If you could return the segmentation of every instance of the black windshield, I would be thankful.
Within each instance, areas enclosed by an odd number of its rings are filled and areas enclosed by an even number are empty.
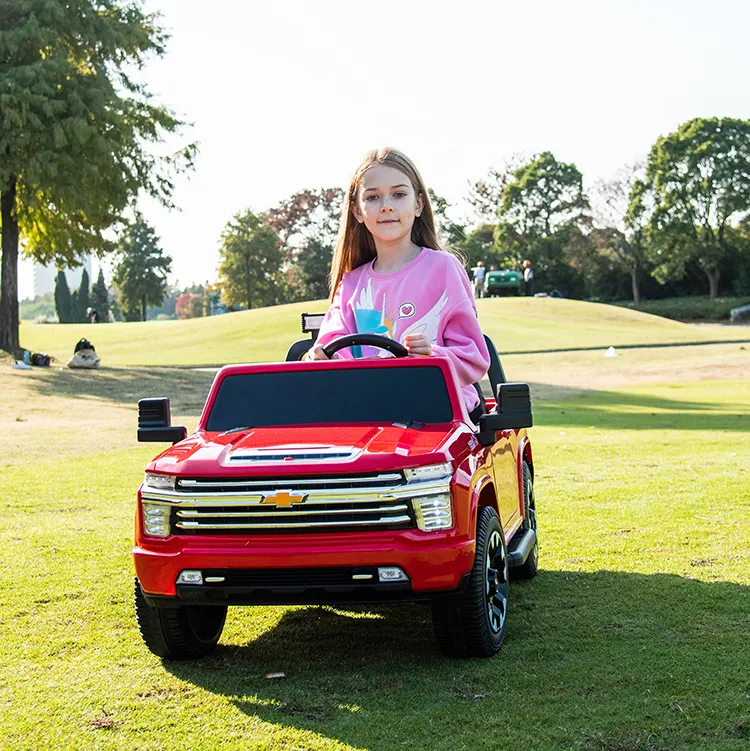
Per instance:
[[[428,424],[450,422],[454,416],[442,371],[437,367],[416,367],[364,368],[333,370],[316,369],[267,373],[252,373],[226,376],[222,381],[207,422],[206,430],[222,432],[240,426],[257,427],[328,423],[361,422],[380,424],[414,421]]]

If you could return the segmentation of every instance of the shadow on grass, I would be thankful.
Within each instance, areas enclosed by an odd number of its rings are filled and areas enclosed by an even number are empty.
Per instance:
[[[66,369],[36,370],[25,375],[32,391],[42,396],[58,396],[102,399],[115,403],[136,406],[138,400],[142,398],[166,396],[170,398],[172,414],[199,414],[202,409],[215,373],[196,370],[157,368],[104,368],[99,370],[76,370]]]
[[[565,389],[559,398],[548,395],[549,387],[531,384],[532,395],[537,388],[545,392],[545,398],[533,403],[535,424],[540,426],[583,427],[593,426],[606,429],[647,430],[663,429],[693,431],[697,430],[720,431],[747,431],[750,427],[750,409],[746,403],[698,402],[664,398],[645,394],[579,389]]]
[[[535,581],[514,585],[506,643],[498,656],[488,660],[453,660],[440,656],[433,640],[428,607],[413,605],[338,610],[315,607],[286,611],[276,625],[248,643],[220,647],[212,657],[190,663],[164,663],[165,668],[177,677],[228,699],[242,712],[278,727],[294,727],[365,749],[544,748],[609,749],[738,748],[750,734],[745,712],[750,653],[747,630],[750,613],[750,588],[728,583],[705,583],[670,575],[645,575],[605,572],[542,571]],[[285,678],[263,677],[282,672]]]

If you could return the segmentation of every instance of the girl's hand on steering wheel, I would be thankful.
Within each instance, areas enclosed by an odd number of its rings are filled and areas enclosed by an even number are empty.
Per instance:
[[[309,361],[320,360],[330,360],[325,353],[322,345],[316,344],[305,354],[305,360]]]
[[[421,355],[432,356],[432,346],[429,340],[425,336],[424,334],[415,334],[411,335],[407,335],[404,340],[403,343],[410,355]]]

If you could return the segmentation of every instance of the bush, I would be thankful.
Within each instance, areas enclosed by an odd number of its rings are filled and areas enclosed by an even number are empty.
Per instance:
[[[689,296],[691,297],[670,298],[659,300],[646,300],[638,303],[628,302],[618,302],[613,304],[680,321],[728,321],[732,308],[750,304],[750,297],[722,297],[713,299],[707,296]]]

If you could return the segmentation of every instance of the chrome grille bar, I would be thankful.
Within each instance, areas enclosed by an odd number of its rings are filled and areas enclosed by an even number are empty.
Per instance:
[[[246,530],[293,529],[349,527],[359,527],[366,526],[371,527],[383,525],[406,524],[411,522],[411,518],[407,515],[396,517],[389,517],[365,520],[347,521],[324,521],[316,522],[308,521],[294,522],[282,524],[276,523],[264,523],[260,524],[252,523],[211,524],[195,521],[177,522],[175,526],[181,529],[218,530],[233,530],[237,531]]]
[[[188,489],[192,490],[223,488],[231,489],[236,487],[266,489],[273,488],[305,487],[314,486],[329,488],[333,488],[337,486],[390,484],[395,485],[404,483],[404,476],[400,473],[383,473],[378,475],[362,476],[330,476],[309,478],[265,479],[230,479],[212,480],[178,479],[178,488],[182,490]]]
[[[437,481],[415,482],[405,485],[391,486],[369,489],[350,488],[317,490],[312,488],[305,493],[309,503],[366,503],[396,501],[450,492],[449,483],[442,479]],[[142,492],[143,499],[153,502],[158,502],[176,506],[241,505],[260,505],[263,501],[265,494],[261,492],[203,493],[189,493],[177,490],[155,490],[147,489]],[[294,489],[298,484],[292,480],[286,484],[285,489]]]
[[[309,509],[305,503],[304,508],[294,507],[278,511],[273,509],[276,507],[255,508],[244,511],[224,511],[213,513],[207,509],[179,509],[177,513],[178,518],[214,518],[218,515],[222,518],[249,517],[262,518],[272,517],[309,516],[355,514],[406,512],[409,507],[405,504],[400,504],[393,506],[380,506],[376,508],[329,509],[323,508]]]

